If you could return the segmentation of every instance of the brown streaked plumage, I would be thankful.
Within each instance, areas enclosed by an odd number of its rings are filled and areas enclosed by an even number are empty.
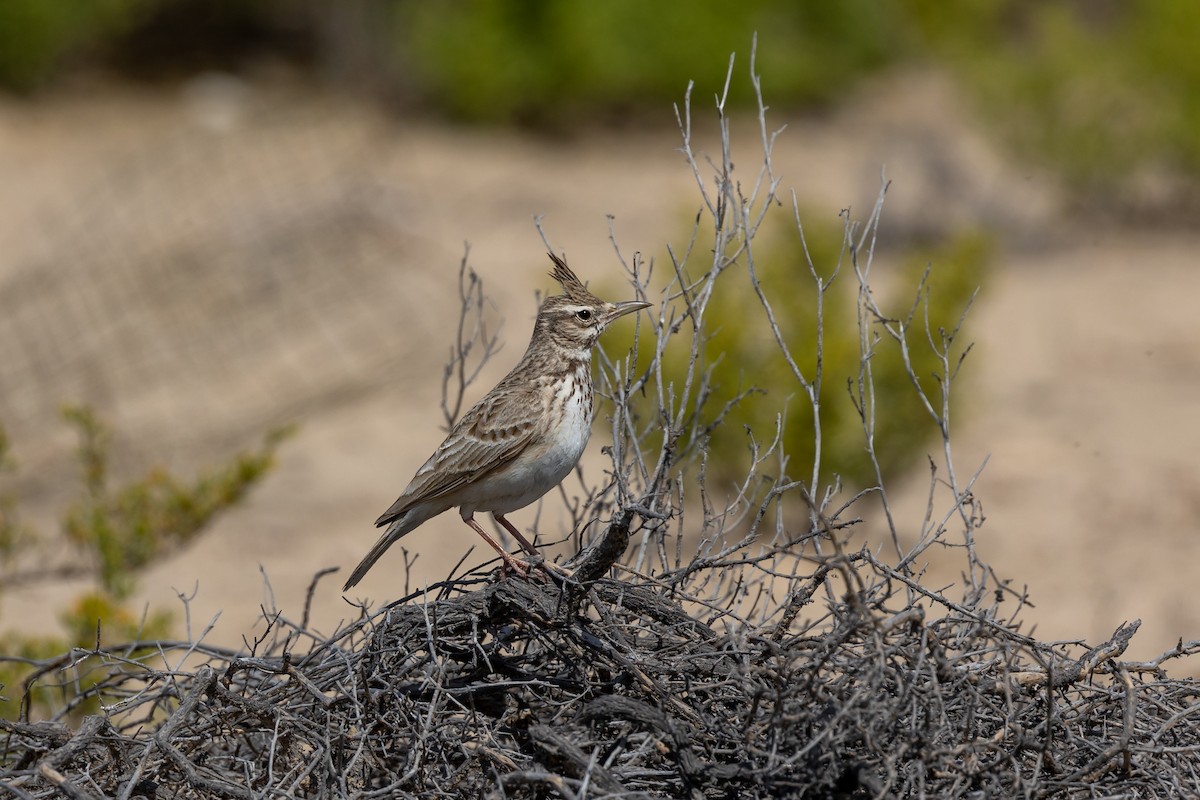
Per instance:
[[[473,518],[476,511],[490,512],[529,555],[538,555],[537,550],[503,515],[525,507],[559,484],[576,465],[589,438],[593,412],[590,354],[600,335],[613,320],[651,305],[640,300],[609,304],[590,293],[562,259],[550,252],[554,267],[551,273],[564,292],[542,302],[529,346],[518,365],[455,424],[442,444],[422,466],[401,495],[375,524],[388,527],[350,576],[343,590],[354,587],[391,545],[429,519],[457,506],[464,521],[498,552],[507,567],[525,573],[530,565],[512,558]]]

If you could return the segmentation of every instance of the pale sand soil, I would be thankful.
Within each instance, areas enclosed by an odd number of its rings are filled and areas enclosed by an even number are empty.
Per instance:
[[[375,537],[371,524],[440,439],[439,378],[455,315],[455,275],[465,239],[503,319],[505,344],[471,399],[507,369],[524,349],[546,265],[530,215],[543,212],[550,239],[593,284],[615,286],[618,274],[605,215],[612,214],[622,251],[661,258],[698,204],[674,131],[610,133],[557,141],[388,119],[355,104],[294,90],[252,90],[223,133],[207,132],[196,96],[99,87],[30,104],[0,103],[0,340],[0,411],[22,465],[26,515],[48,531],[69,490],[71,434],[54,418],[60,402],[84,399],[97,405],[127,442],[127,464],[164,461],[183,469],[228,453],[270,424],[299,416],[303,426],[264,485],[195,545],[149,571],[137,599],[154,608],[178,608],[177,592],[189,593],[193,635],[219,612],[213,640],[234,644],[249,634],[267,597],[260,571],[268,574],[278,608],[298,619],[312,573],[331,564],[351,568]],[[1042,637],[1104,639],[1126,618],[1144,619],[1131,654],[1150,657],[1180,638],[1200,638],[1200,469],[1200,342],[1198,234],[1121,231],[1061,220],[1052,181],[1007,163],[965,119],[953,94],[925,75],[882,82],[830,118],[793,120],[776,147],[776,167],[812,213],[867,212],[883,165],[893,182],[882,233],[897,240],[972,224],[995,229],[1003,248],[995,274],[969,322],[971,391],[956,438],[960,477],[992,457],[976,488],[987,515],[979,548],[998,573],[1028,586]],[[420,557],[409,577],[414,588],[441,579],[478,539],[448,514],[404,540]],[[45,629],[79,585],[53,585],[3,595],[0,628]],[[397,551],[363,581],[360,596],[391,600],[404,590]],[[316,590],[312,619],[325,631],[350,613],[334,576]],[[920,523],[927,488],[919,473],[896,495],[901,523],[909,532]],[[751,180],[757,165],[752,127],[738,125],[743,180]],[[606,434],[598,428],[589,459],[594,471]],[[542,513],[551,522],[560,501],[551,497]]]

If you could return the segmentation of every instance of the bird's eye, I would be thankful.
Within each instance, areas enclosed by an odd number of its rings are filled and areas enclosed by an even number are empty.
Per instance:
[[[582,309],[577,312],[576,317],[583,322],[587,322],[591,320],[593,315],[591,311],[587,309]]]

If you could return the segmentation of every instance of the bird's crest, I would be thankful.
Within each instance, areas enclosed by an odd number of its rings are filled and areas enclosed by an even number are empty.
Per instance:
[[[549,273],[562,287],[564,293],[567,297],[576,302],[587,303],[597,302],[598,298],[592,295],[569,267],[564,259],[552,252],[547,253],[554,264],[554,269]]]

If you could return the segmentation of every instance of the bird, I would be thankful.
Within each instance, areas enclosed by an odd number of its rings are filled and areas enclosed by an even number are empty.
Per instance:
[[[398,499],[376,520],[376,527],[388,527],[351,574],[342,591],[353,588],[394,543],[430,519],[456,506],[464,521],[503,559],[502,576],[508,569],[527,576],[531,565],[512,556],[473,519],[476,512],[488,512],[509,532],[529,556],[541,557],[535,546],[508,521],[504,515],[528,506],[559,484],[575,468],[588,442],[594,414],[591,356],[599,337],[614,320],[652,305],[644,301],[605,302],[590,292],[561,257],[550,251],[553,268],[549,274],[560,284],[563,294],[548,296],[540,306],[529,345],[518,365],[450,428],[449,434],[417,472]]]

